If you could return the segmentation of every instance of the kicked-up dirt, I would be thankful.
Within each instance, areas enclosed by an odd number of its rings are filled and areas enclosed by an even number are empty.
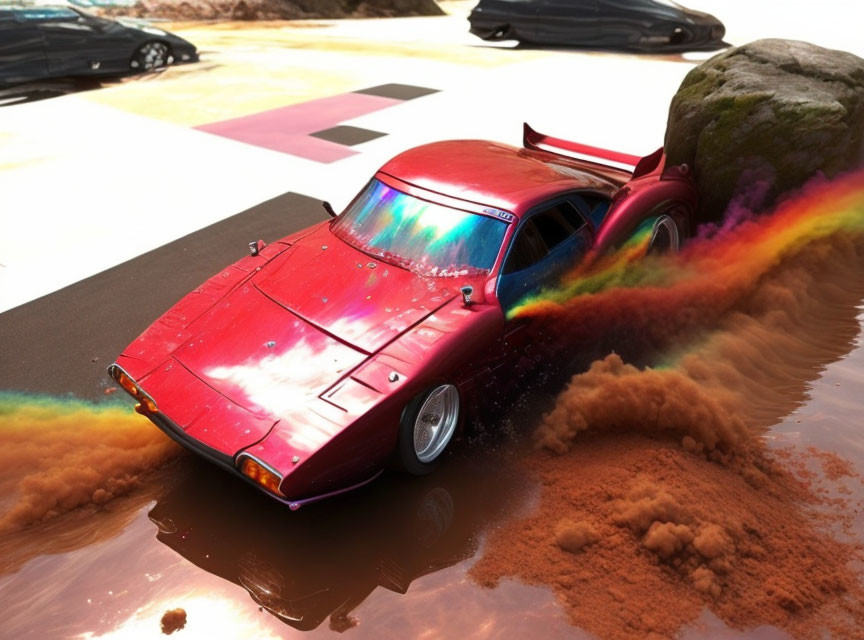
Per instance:
[[[604,324],[602,312],[619,311],[629,289],[650,290],[658,305],[619,320],[631,331],[630,348],[638,352],[638,344],[656,353],[657,368],[632,366],[615,353],[595,362],[587,372],[575,375],[535,431],[536,451],[524,463],[526,471],[535,470],[542,487],[538,510],[495,531],[471,575],[483,585],[494,586],[505,576],[554,588],[574,624],[604,639],[673,637],[698,619],[704,607],[732,628],[780,627],[796,638],[857,638],[864,623],[861,546],[853,541],[863,482],[848,463],[832,452],[776,450],[763,436],[768,428],[806,402],[807,385],[824,366],[847,351],[858,330],[856,317],[864,291],[864,201],[854,175],[847,179],[845,200],[841,183],[813,187],[761,220],[746,219],[710,237],[696,239],[679,258],[673,274],[663,260],[625,264],[616,259],[574,276],[557,295],[550,292],[524,307],[528,312],[553,318],[552,323],[578,323],[584,317],[615,332],[613,316]],[[824,481],[808,469],[821,464]]]

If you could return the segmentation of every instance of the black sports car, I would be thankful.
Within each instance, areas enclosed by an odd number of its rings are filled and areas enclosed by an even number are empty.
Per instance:
[[[669,0],[481,0],[469,16],[470,32],[485,40],[515,39],[527,44],[542,44],[604,49],[623,49],[641,51],[667,51],[712,50],[729,46],[721,40],[725,34],[725,26],[714,16],[685,8]]]
[[[0,4],[0,86],[54,77],[67,77],[121,75],[153,69],[177,62],[192,62],[198,59],[196,47],[180,37],[143,23],[109,20],[93,16],[78,9],[64,6],[16,6]]]

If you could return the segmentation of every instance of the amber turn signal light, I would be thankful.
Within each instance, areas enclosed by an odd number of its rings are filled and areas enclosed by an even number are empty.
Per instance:
[[[262,465],[252,458],[244,455],[240,467],[241,473],[269,491],[278,495],[282,495],[279,489],[281,483],[281,479],[278,475]]]
[[[117,383],[128,393],[134,397],[138,397],[139,391],[137,386],[131,378],[126,373],[121,370],[117,369],[114,377]]]
[[[158,413],[158,408],[154,400],[138,386],[136,382],[120,367],[115,364],[109,367],[109,373],[119,386],[140,402],[135,407],[135,411],[143,415]]]
[[[140,403],[136,404],[134,408],[136,412],[142,415],[157,413],[158,409],[154,401],[150,398],[146,396],[139,396]]]

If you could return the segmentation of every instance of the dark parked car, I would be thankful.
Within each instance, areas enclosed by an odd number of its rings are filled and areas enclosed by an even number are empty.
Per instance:
[[[143,23],[114,21],[92,16],[79,9],[63,6],[13,6],[0,4],[0,85],[26,82],[55,77],[67,77],[121,75],[153,69],[177,62],[192,62],[198,59],[196,47],[180,37]]]
[[[725,34],[725,26],[714,16],[685,8],[669,0],[481,0],[469,16],[470,32],[485,40],[515,39],[523,43],[610,49],[622,49],[642,51],[668,51],[711,50],[729,46],[721,40]]]

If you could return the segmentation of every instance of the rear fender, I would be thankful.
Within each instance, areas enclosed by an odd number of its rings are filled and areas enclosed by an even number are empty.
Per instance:
[[[647,177],[633,181],[621,189],[613,200],[612,209],[598,230],[592,253],[599,255],[615,249],[631,237],[641,223],[650,218],[674,208],[682,220],[676,220],[684,226],[683,232],[688,233],[693,229],[693,219],[698,199],[696,190],[687,176],[687,171],[674,166],[671,171],[666,168],[658,178],[651,179]]]

